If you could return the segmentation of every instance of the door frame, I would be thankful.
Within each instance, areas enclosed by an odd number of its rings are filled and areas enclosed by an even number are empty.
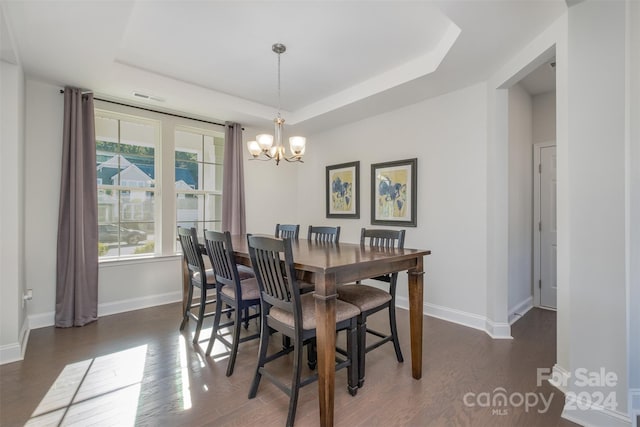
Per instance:
[[[556,146],[556,141],[545,141],[547,142],[533,143],[533,150],[533,217],[532,228],[533,238],[533,306],[553,310],[553,308],[541,305],[541,291],[540,287],[541,275],[540,266],[541,268],[541,231],[539,227],[541,220],[541,214],[540,210],[541,206],[540,196],[541,191],[540,186],[540,171],[539,166],[541,163],[541,149]]]

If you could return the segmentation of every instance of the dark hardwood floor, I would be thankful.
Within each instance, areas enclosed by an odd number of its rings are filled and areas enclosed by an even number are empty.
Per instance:
[[[200,346],[192,346],[193,321],[184,333],[179,332],[180,304],[172,304],[100,318],[97,322],[81,328],[59,329],[48,327],[31,331],[24,361],[0,366],[0,426],[40,425],[241,426],[276,426],[285,425],[288,397],[266,380],[262,381],[256,399],[248,400],[247,396],[256,361],[257,341],[241,344],[234,374],[227,379],[225,349],[216,343],[211,357],[204,356],[211,325],[202,332]],[[536,368],[551,368],[555,362],[556,316],[554,312],[534,309],[512,326],[514,340],[493,340],[483,332],[428,317],[424,318],[424,366],[422,380],[412,380],[408,330],[408,312],[398,310],[400,338],[406,362],[397,364],[392,345],[386,345],[367,355],[367,374],[364,386],[354,398],[347,391],[345,369],[336,373],[335,424],[341,426],[574,426],[560,417],[564,396],[546,383],[536,386]],[[318,426],[317,386],[313,384],[301,389],[296,420],[296,426]],[[551,401],[548,409],[539,399],[537,405],[527,408],[520,398],[534,402],[534,397]],[[284,360],[279,369],[283,379],[289,378],[288,360]],[[382,317],[373,315],[369,321],[383,328],[387,321]],[[496,398],[501,392],[512,400],[503,407]]]

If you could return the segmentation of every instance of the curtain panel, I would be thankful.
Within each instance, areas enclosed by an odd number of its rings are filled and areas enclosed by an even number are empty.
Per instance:
[[[93,94],[83,94],[80,89],[67,87],[64,91],[64,113],[62,169],[58,227],[55,326],[60,327],[82,326],[97,319],[98,281],[98,224],[95,126]]]
[[[225,122],[225,144],[223,170],[222,218],[222,231],[228,231],[232,234],[246,234],[245,201],[243,165],[242,127],[239,123]]]

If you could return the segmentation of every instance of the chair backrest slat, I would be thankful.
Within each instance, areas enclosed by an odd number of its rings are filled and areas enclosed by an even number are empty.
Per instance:
[[[360,242],[361,246],[367,245],[367,239],[369,248],[381,249],[389,251],[391,250],[404,248],[405,230],[377,229],[370,229],[362,228],[361,233]],[[386,282],[391,284],[391,292],[395,293],[395,286],[397,279],[398,273],[387,274],[372,278],[373,279]]]
[[[309,226],[308,230],[307,239],[311,241],[312,239],[316,242],[327,243],[339,243],[340,230],[340,226],[335,227],[325,226]]]
[[[276,224],[275,233],[275,238],[290,238],[298,241],[299,235],[300,224]]]
[[[185,256],[189,270],[193,273],[201,273],[200,277],[204,277],[204,265],[197,237],[197,232],[195,228],[178,227],[178,235],[184,256]]]
[[[396,248],[403,249],[404,247],[405,230],[375,229],[370,229],[362,228],[360,242],[361,245],[366,245],[368,240],[368,246],[373,248],[388,249]]]
[[[291,246],[291,238],[280,239],[264,236],[247,235],[249,253],[261,294],[263,302],[290,312],[301,322],[300,303],[300,292],[296,278]]]
[[[233,248],[231,241],[231,236],[228,231],[222,232],[211,231],[205,230],[204,234],[207,251],[208,256],[213,268],[216,277],[216,281],[226,285],[232,285],[238,288],[240,287],[235,285],[239,282],[239,275],[234,255]]]

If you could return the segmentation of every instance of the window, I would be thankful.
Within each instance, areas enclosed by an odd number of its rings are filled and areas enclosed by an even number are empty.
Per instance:
[[[118,257],[153,253],[155,241],[155,186],[156,154],[159,138],[160,123],[130,118],[120,118],[103,114],[97,114],[95,119],[96,123],[96,160],[98,193],[99,253],[100,257]]]
[[[99,254],[101,260],[157,255],[171,255],[180,249],[176,241],[176,225],[197,228],[200,237],[204,229],[219,230],[221,219],[222,187],[222,166],[225,134],[213,125],[204,124],[195,126],[191,120],[98,101],[95,112],[96,128],[96,158],[98,198]]]
[[[198,230],[198,236],[202,236],[205,229],[220,231],[222,194],[222,170],[224,139],[220,136],[192,129],[181,128],[175,131],[175,176],[176,212],[177,226],[194,227]]]

